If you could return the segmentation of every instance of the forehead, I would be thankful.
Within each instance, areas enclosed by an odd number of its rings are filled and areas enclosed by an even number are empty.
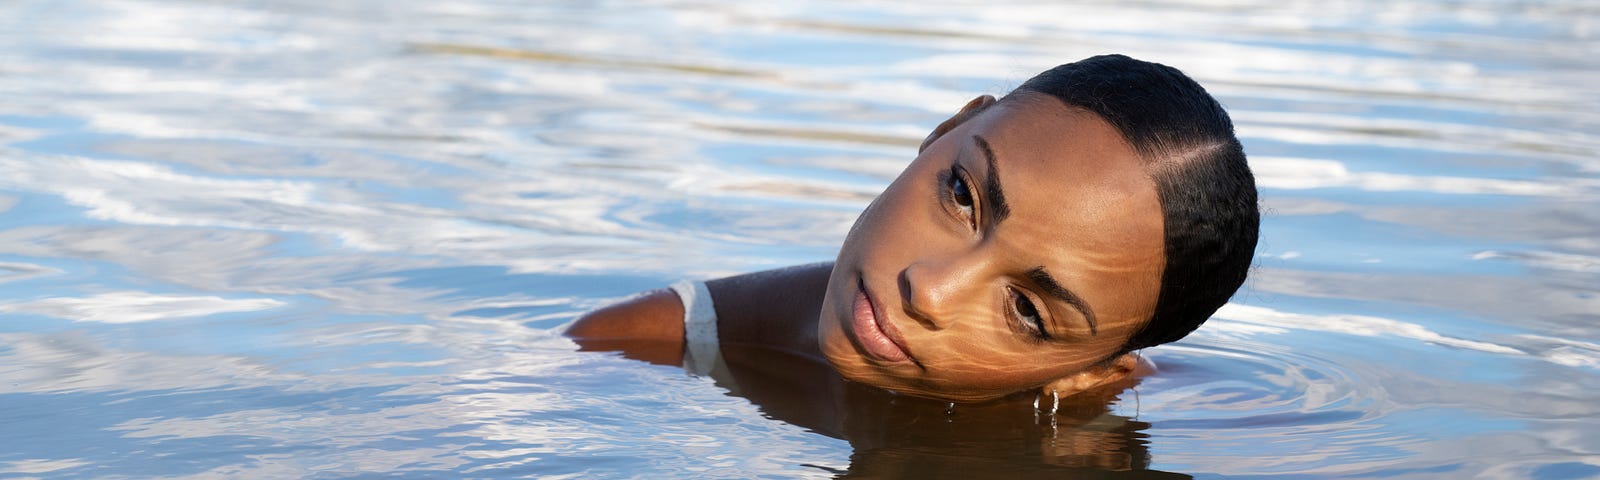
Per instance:
[[[1025,93],[999,102],[970,122],[971,130],[967,134],[983,136],[997,152],[1004,147],[1008,154],[1002,160],[1009,164],[1022,163],[1032,167],[1075,171],[1081,176],[1103,177],[1107,180],[1126,180],[1130,183],[1145,183],[1134,177],[1146,177],[1139,157],[1115,127],[1093,112],[1064,104],[1053,98],[1039,94]]]
[[[982,153],[971,136],[983,136],[993,152],[1000,184],[1012,212],[1009,218],[992,234],[1015,261],[1046,266],[1104,317],[1146,318],[1153,309],[1164,259],[1163,219],[1155,185],[1137,154],[1114,127],[1094,113],[1064,105],[1051,97],[1037,95],[1032,98],[1008,99],[974,119],[962,148],[963,163],[988,175]]]

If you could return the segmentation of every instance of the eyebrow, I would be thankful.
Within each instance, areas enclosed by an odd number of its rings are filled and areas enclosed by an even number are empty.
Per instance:
[[[992,225],[998,224],[1009,215],[1010,209],[1005,199],[1002,188],[999,183],[999,176],[994,153],[986,139],[978,135],[973,135],[973,139],[984,154],[986,160],[988,172],[984,180],[984,186],[987,208]]]
[[[991,219],[991,225],[998,224],[1008,216],[1010,211],[999,182],[999,174],[995,155],[987,140],[976,134],[971,137],[984,154],[988,170],[984,182],[985,197]],[[1075,308],[1085,317],[1092,335],[1097,335],[1097,324],[1094,312],[1085,301],[1064,287],[1051,276],[1042,265],[1027,271],[1028,278],[1045,290],[1047,294]]]
[[[1096,317],[1089,305],[1076,295],[1062,286],[1041,266],[1032,269],[1027,272],[1028,278],[1041,287],[1050,295],[1075,308],[1085,317],[1090,329],[1091,335],[1097,335]]]

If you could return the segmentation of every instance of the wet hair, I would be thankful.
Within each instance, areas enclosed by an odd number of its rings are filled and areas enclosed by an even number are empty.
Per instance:
[[[1247,276],[1257,241],[1259,222],[1255,182],[1229,117],[1219,103],[1198,84],[1175,68],[1119,55],[1102,55],[1056,67],[1037,75],[1006,96],[1008,100],[1022,91],[1049,95],[1069,105],[1095,113],[1115,127],[1138,154],[1156,185],[1164,219],[1165,264],[1154,314],[1124,345],[1119,354],[1179,340],[1200,326],[1237,291]]]

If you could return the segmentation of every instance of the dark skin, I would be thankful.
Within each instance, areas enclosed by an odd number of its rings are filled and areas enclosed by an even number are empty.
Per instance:
[[[977,403],[1037,388],[1069,395],[1119,380],[1135,372],[1139,363],[1120,349],[1153,313],[1163,261],[1163,218],[1155,187],[1140,158],[1115,129],[1098,116],[1041,95],[1025,93],[1000,102],[986,95],[975,99],[929,134],[916,159],[863,213],[847,237],[836,262],[747,274],[709,281],[723,346],[751,346],[825,361],[847,379],[910,395]],[[567,333],[583,341],[627,340],[655,345],[630,354],[670,363],[682,354],[682,307],[673,294],[663,289],[584,315]]]
[[[1108,413],[1108,405],[1149,366],[1118,349],[1152,311],[1163,258],[1160,208],[1151,182],[1121,137],[1098,117],[1046,100],[1027,98],[997,106],[993,96],[975,99],[930,134],[913,163],[861,217],[835,262],[796,266],[707,281],[717,316],[721,353],[732,377],[716,379],[778,419],[850,441],[857,449],[851,472],[871,475],[991,469],[994,465],[950,462],[951,457],[1011,458],[1001,463],[1015,467],[1018,454],[1050,467],[1017,473],[1058,472],[1060,466],[1119,470],[1143,467],[1138,423]],[[566,331],[585,350],[620,351],[626,357],[664,365],[681,365],[684,352],[683,306],[673,291],[661,288],[585,314]],[[1051,400],[1050,391],[1063,400],[1060,414],[1035,416],[1033,402]],[[947,399],[963,402],[954,415],[946,415]]]

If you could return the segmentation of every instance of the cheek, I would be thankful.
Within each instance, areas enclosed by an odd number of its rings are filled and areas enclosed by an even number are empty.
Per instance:
[[[1067,373],[1064,366],[1048,355],[1042,354],[1034,347],[1017,348],[1012,344],[1013,348],[999,349],[967,350],[963,353],[956,353],[938,369],[934,380],[948,389],[969,391],[975,394],[1002,395],[1037,386]]]
[[[944,213],[938,201],[937,186],[928,174],[909,173],[906,177],[897,180],[870,204],[857,219],[846,239],[846,243],[856,243],[855,248],[880,247],[918,244],[920,238],[933,233],[940,215]]]
[[[853,346],[841,333],[835,330],[836,335],[830,335],[827,331],[823,332],[821,348],[824,357],[827,361],[840,376],[850,381],[897,392],[915,395],[936,397],[940,395],[938,388],[927,388],[925,380],[869,364]]]
[[[885,231],[885,227],[900,220],[908,203],[908,197],[914,192],[897,182],[891,185],[865,208],[852,227],[850,237],[861,235],[877,235]]]

